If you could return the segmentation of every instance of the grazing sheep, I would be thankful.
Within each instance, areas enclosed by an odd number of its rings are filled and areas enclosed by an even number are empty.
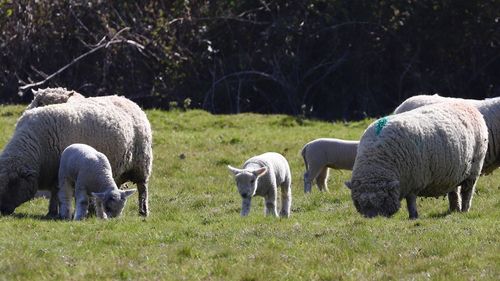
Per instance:
[[[0,213],[5,214],[11,214],[17,206],[33,198],[37,190],[50,190],[52,194],[49,205],[49,211],[48,215],[54,217],[58,215],[57,191],[57,178],[60,156],[63,150],[72,143],[84,143],[90,145],[107,156],[112,168],[116,185],[120,186],[127,181],[131,181],[137,184],[139,195],[139,214],[148,216],[148,199],[147,186],[152,166],[152,134],[149,122],[144,112],[133,102],[123,97],[113,96],[106,97],[86,98],[76,102],[57,104],[35,108],[25,111],[16,124],[14,135],[5,147],[0,155]]]
[[[84,144],[72,144],[62,151],[58,176],[59,186],[58,194],[59,204],[59,216],[63,219],[71,219],[71,203],[74,193],[75,201],[75,220],[80,220],[86,217],[89,203],[89,196],[94,196],[98,207],[97,216],[106,220],[109,217],[116,217],[120,216],[124,207],[128,197],[134,193],[136,189],[123,190],[119,190],[113,178],[112,173],[111,166],[107,158],[104,154],[99,152],[92,147]]]
[[[304,192],[311,192],[313,179],[315,179],[320,191],[328,191],[327,183],[328,175],[328,168],[337,169],[352,170],[359,141],[350,141],[331,138],[319,138],[308,143],[301,149],[301,154],[304,160],[306,170],[304,174]]]
[[[429,105],[407,112],[382,118],[370,125],[364,133],[360,141],[351,180],[345,183],[351,190],[351,196],[357,210],[367,217],[381,215],[389,217],[399,210],[401,199],[406,198],[410,220],[418,217],[415,197],[434,197],[449,194],[450,210],[469,211],[476,182],[480,174],[487,148],[488,131],[482,115],[475,107],[463,102]],[[457,186],[461,186],[459,195]]]
[[[482,174],[488,174],[492,172],[500,166],[500,97],[493,98],[482,100],[466,99],[443,97],[436,94],[434,95],[420,95],[408,98],[399,106],[395,109],[394,113],[401,113],[407,111],[426,105],[444,102],[450,102],[454,101],[461,102],[466,102],[476,107],[482,115],[488,128],[488,148],[482,170]]]
[[[291,174],[288,162],[280,153],[268,152],[248,159],[244,164],[242,169],[238,169],[228,165],[229,170],[234,174],[238,190],[242,198],[242,205],[241,216],[247,216],[250,210],[252,197],[257,195],[265,197],[265,211],[266,215],[278,216],[277,209],[277,187],[281,186],[281,206],[280,217],[289,217],[292,198],[291,189]]]
[[[66,103],[66,102],[78,100],[86,98],[84,96],[74,91],[70,91],[64,88],[45,88],[47,89],[32,90],[34,96],[32,102],[27,106],[26,110],[32,109],[38,107],[54,104]]]

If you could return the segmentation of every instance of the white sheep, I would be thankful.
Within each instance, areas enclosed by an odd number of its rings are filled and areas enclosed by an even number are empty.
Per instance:
[[[400,199],[406,199],[410,219],[417,218],[416,196],[434,197],[448,194],[451,211],[468,211],[471,204],[476,182],[480,174],[488,143],[488,131],[482,115],[474,106],[463,103],[443,103],[425,106],[411,111],[382,118],[371,124],[364,133],[359,144],[351,180],[345,183],[351,190],[351,196],[357,210],[367,217],[381,215],[389,217],[400,209]],[[456,187],[461,186],[460,195]]]
[[[252,197],[256,195],[265,197],[265,211],[266,215],[278,216],[277,209],[277,196],[278,191],[277,187],[281,186],[281,210],[279,215],[282,217],[289,217],[292,199],[291,188],[291,182],[292,178],[288,162],[281,154],[273,152],[268,152],[249,159],[245,162],[242,169],[238,169],[228,165],[228,168],[234,175],[238,190],[242,198],[242,205],[241,216],[247,216],[250,210]]]
[[[70,91],[64,88],[48,88],[36,90],[32,90],[34,96],[32,102],[27,106],[26,110],[32,109],[38,107],[54,104],[66,103],[67,102],[77,101],[86,98],[80,94],[75,91]]]
[[[304,192],[311,192],[313,179],[315,179],[318,187],[320,191],[328,191],[327,182],[329,172],[328,168],[337,169],[352,170],[359,141],[351,141],[332,138],[318,138],[304,145],[301,152],[305,165],[306,170],[304,174]]]
[[[122,190],[118,189],[113,177],[110,163],[105,155],[99,152],[89,145],[77,143],[69,146],[62,152],[61,157],[58,176],[59,188],[58,192],[59,206],[59,216],[63,219],[71,219],[71,203],[74,194],[75,202],[75,211],[74,220],[80,220],[86,217],[89,203],[89,197],[93,195],[96,199],[97,213],[99,218],[105,219],[120,216],[124,207],[128,197],[134,193],[135,189]]]
[[[48,215],[54,217],[58,215],[57,191],[57,178],[60,156],[63,150],[72,143],[84,143],[90,145],[107,156],[110,162],[116,184],[120,186],[127,181],[131,181],[137,184],[139,196],[139,213],[144,216],[148,215],[148,194],[147,186],[152,167],[152,134],[149,122],[145,113],[133,102],[123,97],[113,96],[86,98],[79,101],[51,105],[35,108],[25,111],[16,124],[14,135],[4,148],[0,156],[0,213],[5,214],[11,214],[17,206],[32,198],[38,189],[52,191]]]
[[[486,99],[484,100],[467,99],[444,97],[434,94],[436,95],[420,95],[411,97],[406,100],[399,106],[395,109],[394,113],[401,113],[426,105],[444,102],[465,102],[476,107],[482,115],[488,128],[488,150],[484,162],[482,172],[484,174],[488,174],[492,172],[500,166],[500,97]]]

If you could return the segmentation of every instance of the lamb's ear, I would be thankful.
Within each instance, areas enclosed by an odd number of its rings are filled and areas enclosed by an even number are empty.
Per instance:
[[[107,192],[96,193],[98,192],[93,192],[91,193],[97,200],[101,200],[101,201],[105,199],[106,193]]]
[[[268,170],[267,167],[262,167],[253,171],[252,172],[255,176],[259,177],[264,175]]]
[[[128,189],[126,190],[120,190],[121,198],[124,199],[130,196],[136,192],[136,189]]]
[[[33,96],[37,96],[38,94],[38,90],[31,89],[31,90],[33,94]]]
[[[240,169],[235,168],[229,165],[227,165],[228,169],[235,175],[236,175],[242,172],[242,170]]]

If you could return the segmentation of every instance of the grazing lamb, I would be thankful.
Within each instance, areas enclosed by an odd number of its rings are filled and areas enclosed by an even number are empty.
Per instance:
[[[63,219],[71,219],[71,203],[74,193],[75,201],[75,220],[80,220],[86,217],[89,203],[89,196],[96,196],[97,213],[100,218],[116,217],[120,216],[124,207],[128,197],[134,193],[136,189],[123,190],[119,190],[113,178],[112,173],[111,166],[107,158],[104,154],[99,152],[92,147],[84,144],[72,144],[62,151],[58,176],[59,186],[58,196],[59,202],[59,216]]]
[[[416,196],[433,197],[449,194],[450,210],[467,212],[470,208],[476,182],[480,174],[487,148],[488,131],[482,115],[475,107],[463,102],[429,105],[407,112],[382,118],[370,125],[364,133],[360,141],[351,180],[345,183],[351,190],[351,196],[357,210],[368,218],[380,215],[390,217],[400,209],[400,199],[406,198],[410,220],[417,218]],[[461,186],[459,195],[457,186]]]
[[[308,143],[302,148],[301,153],[305,164],[306,170],[304,174],[304,192],[308,193],[311,192],[313,179],[315,179],[318,187],[320,191],[328,191],[327,183],[328,175],[328,168],[337,169],[352,170],[359,141],[350,141],[331,138],[319,138]]]
[[[70,91],[64,88],[45,88],[47,89],[32,90],[34,96],[32,102],[27,106],[26,110],[32,109],[38,107],[54,104],[59,104],[82,99],[86,98],[84,96],[74,91]]]
[[[120,186],[127,181],[131,181],[137,184],[139,196],[139,214],[148,216],[148,199],[147,186],[152,167],[152,134],[149,122],[145,114],[138,105],[123,97],[111,96],[106,97],[86,98],[76,102],[57,104],[35,108],[25,111],[16,124],[14,135],[5,147],[0,155],[0,213],[5,214],[11,214],[17,206],[33,198],[37,190],[50,190],[52,194],[49,205],[49,216],[56,217],[58,213],[57,192],[57,180],[60,156],[63,150],[72,143],[84,143],[90,145],[107,156],[110,162],[116,184]]]
[[[292,178],[288,162],[280,153],[268,152],[248,159],[244,164],[242,169],[238,169],[228,165],[229,170],[234,174],[238,190],[242,198],[242,205],[241,216],[247,216],[250,210],[252,197],[257,195],[265,197],[265,211],[266,215],[278,216],[277,209],[277,187],[281,186],[281,206],[280,217],[289,217],[292,199],[291,188],[291,182]]]
[[[466,102],[476,107],[482,114],[488,129],[488,150],[484,162],[482,172],[484,174],[488,174],[492,172],[500,166],[500,97],[493,98],[482,100],[466,99],[443,97],[436,94],[434,95],[420,95],[408,98],[399,106],[395,109],[394,113],[401,113],[407,111],[426,105],[444,102],[458,101],[459,102]]]

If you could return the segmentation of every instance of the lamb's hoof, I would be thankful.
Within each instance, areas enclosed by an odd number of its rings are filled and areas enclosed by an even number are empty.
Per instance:
[[[290,214],[287,212],[280,212],[280,218],[289,218]]]
[[[149,214],[149,210],[140,210],[139,213],[140,216],[147,217]]]

